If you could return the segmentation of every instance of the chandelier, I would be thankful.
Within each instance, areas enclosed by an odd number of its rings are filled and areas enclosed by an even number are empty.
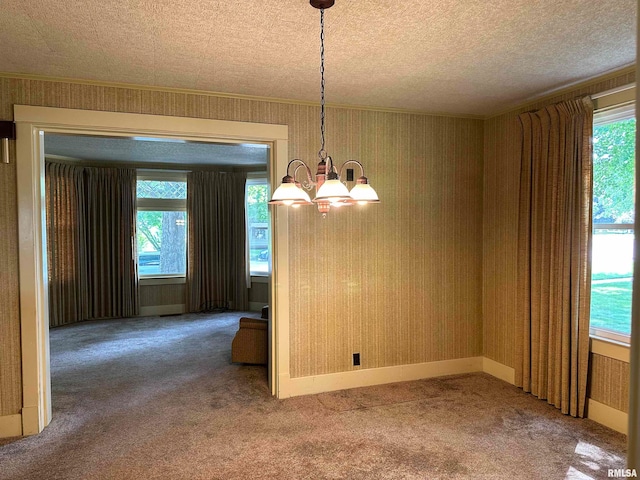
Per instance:
[[[364,173],[364,166],[358,160],[349,160],[342,165],[338,171],[335,166],[332,158],[325,149],[325,72],[324,63],[325,59],[324,38],[324,11],[334,5],[334,0],[310,0],[311,5],[320,10],[320,32],[321,112],[320,118],[321,132],[321,147],[318,153],[319,161],[314,181],[310,167],[302,159],[293,159],[288,163],[286,174],[281,184],[274,192],[269,204],[291,206],[295,208],[304,205],[316,204],[319,211],[325,216],[331,206],[338,207],[352,205],[356,203],[361,205],[380,202],[376,193],[369,183]],[[341,181],[348,165],[359,166],[360,175],[357,179],[355,186],[349,191],[345,183]],[[300,169],[307,175],[301,183],[295,179]],[[313,201],[304,189],[309,190],[316,187],[316,195]],[[347,180],[353,180],[352,171],[347,170]]]

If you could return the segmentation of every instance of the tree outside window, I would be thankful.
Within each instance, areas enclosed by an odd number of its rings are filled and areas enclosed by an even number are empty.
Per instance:
[[[186,207],[186,181],[160,180],[150,180],[138,178],[137,189],[137,247],[139,275],[143,277],[158,276],[184,276],[186,272],[186,240],[187,230]]]

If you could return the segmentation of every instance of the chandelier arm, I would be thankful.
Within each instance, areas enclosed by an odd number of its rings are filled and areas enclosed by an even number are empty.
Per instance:
[[[305,164],[307,163],[302,162],[302,164],[297,165],[295,169],[294,170],[293,176],[294,180],[296,179],[298,170],[301,168],[304,168],[306,172],[307,176],[307,180],[301,182],[302,186],[307,190],[311,190],[316,183],[312,180],[311,171],[307,165]]]
[[[337,176],[337,172],[332,158],[329,154],[329,156],[327,156],[327,166],[326,175],[327,179],[331,179],[331,176],[335,175],[336,176]]]
[[[307,174],[308,184],[312,186],[316,183],[313,181],[312,174],[310,169],[304,161],[296,158],[289,161],[286,172],[288,177],[290,174],[290,170],[291,166],[295,163],[299,164],[294,171],[293,178],[295,178],[298,168],[304,167]]]

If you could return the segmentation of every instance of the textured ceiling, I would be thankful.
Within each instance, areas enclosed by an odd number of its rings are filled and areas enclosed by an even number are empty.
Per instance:
[[[126,162],[160,164],[209,165],[228,166],[266,166],[269,154],[267,145],[227,144],[196,142],[170,141],[146,137],[126,138],[100,137],[79,135],[45,134],[45,155],[101,162]]]
[[[337,0],[335,6],[326,12],[327,103],[400,108],[442,113],[487,115],[519,104],[534,96],[635,63],[636,0],[414,0],[391,1]],[[0,71],[221,92],[317,102],[319,95],[319,12],[310,7],[307,0],[280,0],[268,2],[253,0],[36,0],[1,0],[0,7]]]

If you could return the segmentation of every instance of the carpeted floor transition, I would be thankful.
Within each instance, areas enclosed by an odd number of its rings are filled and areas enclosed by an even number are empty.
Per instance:
[[[230,364],[230,344],[237,327],[238,313],[88,322],[51,330],[52,374],[54,419],[40,436],[0,441],[0,479],[323,479],[414,479],[526,479],[607,478],[607,468],[624,468],[625,437],[588,420],[568,418],[548,404],[486,374],[467,374],[279,400],[269,396],[265,367]]]

